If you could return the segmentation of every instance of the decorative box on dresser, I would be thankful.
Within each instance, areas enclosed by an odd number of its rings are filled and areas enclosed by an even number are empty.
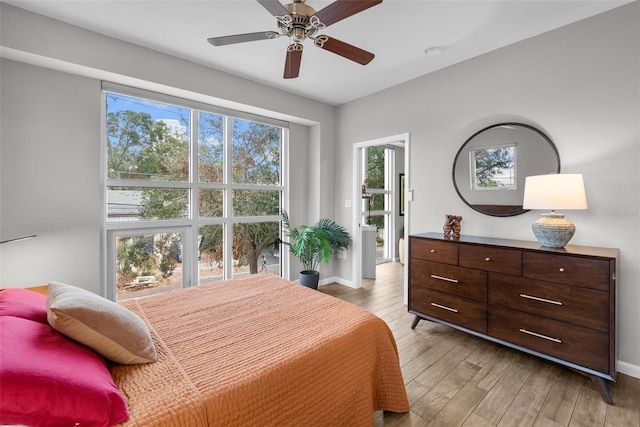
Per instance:
[[[590,376],[605,402],[612,404],[611,384],[616,374],[616,279],[619,266],[619,249],[569,245],[561,249],[541,247],[538,242],[467,236],[454,240],[443,237],[443,233],[423,233],[409,236],[409,311],[416,316],[411,328],[415,328],[421,319],[435,321],[561,364]]]

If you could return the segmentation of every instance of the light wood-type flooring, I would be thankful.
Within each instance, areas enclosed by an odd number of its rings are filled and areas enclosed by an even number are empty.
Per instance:
[[[378,265],[375,280],[365,280],[361,289],[354,289],[336,284],[321,286],[320,291],[361,306],[385,320],[395,336],[402,370],[410,403],[410,413],[402,414],[375,412],[375,426],[514,426],[521,427],[579,426],[640,427],[640,380],[620,373],[614,386],[614,405],[604,404],[589,378],[561,366],[482,339],[446,326],[422,320],[414,331],[409,327],[413,319],[403,302],[403,285],[402,266],[399,262]]]

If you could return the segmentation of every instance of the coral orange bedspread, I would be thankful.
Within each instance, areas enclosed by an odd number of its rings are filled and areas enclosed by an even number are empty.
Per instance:
[[[114,379],[127,401],[130,417],[124,426],[340,426],[373,426],[373,412],[380,409],[405,413],[409,408],[394,339],[386,324],[373,314],[346,302],[268,274],[258,274],[246,277],[120,303],[142,317],[149,327],[158,350],[158,362],[144,365],[115,365],[110,368]]]

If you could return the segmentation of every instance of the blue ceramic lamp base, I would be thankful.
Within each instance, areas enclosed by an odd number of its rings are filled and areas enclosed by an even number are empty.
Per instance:
[[[573,236],[575,232],[575,225],[564,217],[564,215],[558,213],[552,212],[550,213],[542,214],[542,217],[532,224],[532,229],[534,234],[542,246],[552,248],[564,248]]]

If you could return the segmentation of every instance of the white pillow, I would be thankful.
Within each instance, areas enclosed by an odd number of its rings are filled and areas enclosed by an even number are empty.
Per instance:
[[[91,348],[106,358],[121,364],[134,364],[155,362],[157,358],[156,350],[148,328],[142,319],[134,313],[114,302],[80,288],[60,283],[53,282],[48,285],[47,310],[47,319],[50,325],[59,332]]]

